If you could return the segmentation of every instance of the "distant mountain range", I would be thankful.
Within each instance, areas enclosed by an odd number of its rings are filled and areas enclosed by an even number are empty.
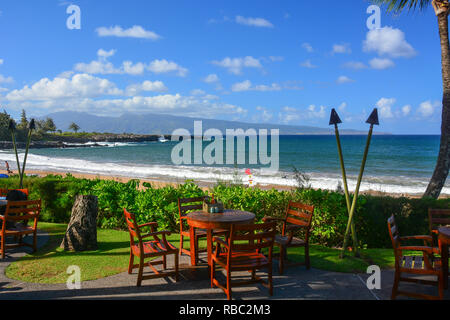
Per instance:
[[[57,128],[68,132],[70,124],[74,122],[80,127],[80,131],[91,132],[96,132],[144,134],[170,134],[176,129],[183,128],[188,130],[193,134],[194,121],[201,120],[203,124],[203,131],[210,128],[215,128],[220,130],[225,134],[225,129],[236,129],[240,128],[246,130],[252,128],[256,130],[263,129],[280,129],[280,135],[329,135],[334,134],[334,129],[330,128],[323,128],[308,126],[280,125],[272,124],[262,124],[220,120],[196,118],[159,114],[124,114],[118,117],[112,117],[98,116],[87,113],[67,111],[48,114],[47,116],[53,119]],[[367,134],[367,132],[354,130],[342,129],[340,134],[352,135]]]

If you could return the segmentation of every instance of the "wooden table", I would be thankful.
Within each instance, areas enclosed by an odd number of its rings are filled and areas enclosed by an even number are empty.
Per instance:
[[[239,210],[224,210],[224,213],[208,213],[201,211],[192,212],[187,215],[187,221],[190,227],[191,248],[193,246],[194,232],[194,228],[206,229],[207,233],[207,249],[208,265],[211,266],[212,244],[212,233],[213,229],[222,229],[229,230],[232,224],[250,224],[254,223],[255,216],[253,213]],[[191,265],[196,266],[195,256],[191,254]]]
[[[450,227],[439,227],[438,229],[439,241],[439,246],[441,253],[441,267],[443,268],[444,284],[444,288],[447,289],[448,287],[448,275],[449,277],[448,270],[449,249],[450,241]]]

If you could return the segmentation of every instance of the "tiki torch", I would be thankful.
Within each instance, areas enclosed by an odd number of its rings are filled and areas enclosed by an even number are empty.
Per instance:
[[[367,139],[367,141],[364,153],[361,167],[357,182],[355,193],[353,198],[353,202],[349,214],[349,219],[346,230],[344,238],[343,250],[341,254],[341,258],[344,257],[347,246],[350,228],[353,220],[353,216],[355,211],[357,200],[362,179],[364,172],[366,162],[371,140],[373,131],[373,125],[379,125],[378,115],[377,108],[375,108],[369,117],[366,123],[370,124],[370,127]]]
[[[35,128],[35,120],[33,119],[32,118],[28,126],[28,134],[26,147],[23,165],[22,171],[20,177],[20,188],[23,188],[23,179],[25,171],[25,169],[28,153],[31,140],[32,132]]]
[[[350,202],[350,195],[349,195],[347,179],[346,175],[346,171],[344,163],[343,154],[341,146],[338,124],[342,122],[340,118],[335,109],[332,109],[329,124],[334,125],[339,157],[341,168],[342,175],[343,179],[343,184],[346,201],[348,213],[351,209]],[[359,252],[357,236],[354,221],[351,222],[351,228],[353,240],[355,251],[355,255],[359,257]]]
[[[8,128],[10,132],[12,137],[12,141],[17,163],[18,171],[19,176],[21,176],[21,170],[20,165],[17,148],[15,134],[16,128],[15,121],[12,119],[10,119]]]

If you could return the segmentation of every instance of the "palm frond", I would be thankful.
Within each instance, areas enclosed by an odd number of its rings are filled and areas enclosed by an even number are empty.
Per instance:
[[[415,10],[417,9],[422,10],[429,6],[432,2],[432,0],[371,0],[375,3],[381,5],[386,5],[388,11],[392,11],[399,12],[406,8],[406,9],[411,10]]]

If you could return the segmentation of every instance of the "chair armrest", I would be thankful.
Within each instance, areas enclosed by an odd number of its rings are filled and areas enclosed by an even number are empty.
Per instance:
[[[294,230],[306,228],[306,226],[304,226],[289,224],[291,225],[287,225],[286,227],[286,231],[294,231]]]
[[[406,236],[400,237],[400,242],[410,240],[423,240],[425,246],[432,246],[433,242],[433,239],[431,235],[417,235],[415,236]]]
[[[424,240],[432,242],[431,241],[433,240],[432,236],[428,235],[417,235],[415,236],[404,236],[400,237],[400,241],[409,240]]]
[[[401,247],[397,247],[397,249],[402,251],[406,250],[411,251],[418,251],[425,252],[431,254],[435,251],[435,249],[431,247],[425,246],[399,246]]]
[[[213,243],[216,242],[217,244],[216,248],[215,249],[215,254],[214,251],[214,247],[213,250],[213,254],[214,256],[218,256],[221,251],[221,244],[228,252],[229,248],[229,247],[227,243],[219,237],[213,237]]]
[[[145,223],[141,225],[138,225],[139,228],[148,227],[146,226],[151,226],[152,228],[156,228],[158,227],[158,223],[156,222],[148,222],[150,223]]]
[[[277,221],[284,222],[285,220],[284,218],[270,217],[264,217],[262,220],[265,222]]]
[[[166,235],[170,236],[171,234],[171,232],[169,231],[159,231],[157,232],[152,232],[141,236],[141,238],[145,238],[153,236],[156,237],[154,236],[162,235],[164,238]]]
[[[228,248],[228,244],[222,239],[219,237],[213,237],[213,242],[215,242],[219,243],[225,247]]]

